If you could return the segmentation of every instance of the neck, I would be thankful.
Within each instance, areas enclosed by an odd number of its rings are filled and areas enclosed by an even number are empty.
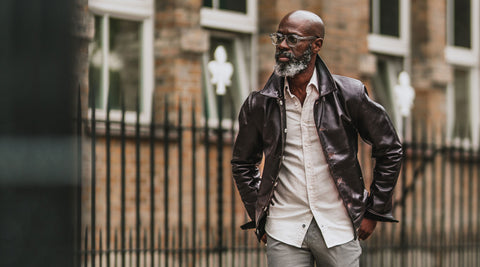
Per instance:
[[[310,64],[310,66],[301,73],[298,74],[293,77],[289,78],[288,79],[290,88],[304,92],[306,91],[306,88],[313,74],[314,70],[314,64]]]

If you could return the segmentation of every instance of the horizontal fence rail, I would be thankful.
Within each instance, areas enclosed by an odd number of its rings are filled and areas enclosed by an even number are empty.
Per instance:
[[[225,119],[221,117],[212,122],[194,102],[186,104],[166,98],[158,109],[152,108],[151,122],[141,122],[138,104],[134,121],[127,121],[125,107],[121,112],[121,120],[111,121],[109,110],[103,120],[97,119],[95,108],[91,110],[90,118],[79,125],[79,150],[83,168],[78,172],[82,179],[82,190],[79,201],[79,244],[78,266],[266,266],[265,246],[257,242],[253,232],[239,230],[239,226],[248,220],[230,173],[231,147],[235,138],[234,116]],[[418,126],[408,139],[404,141],[404,162],[394,198],[395,215],[401,223],[380,223],[370,239],[362,243],[361,266],[480,266],[480,166],[480,157],[477,149],[449,145],[441,130],[431,131]],[[359,159],[366,177],[372,177],[373,163],[368,145],[360,142]],[[96,106],[92,97],[90,106]],[[367,187],[372,180],[366,178]],[[227,128],[225,121],[232,121]]]

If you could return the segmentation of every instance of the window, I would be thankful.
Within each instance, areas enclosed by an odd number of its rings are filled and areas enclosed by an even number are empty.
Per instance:
[[[231,78],[231,85],[227,88],[225,96],[223,98],[223,111],[222,118],[236,118],[241,105],[249,93],[250,77],[247,67],[247,63],[251,57],[248,49],[250,41],[248,37],[242,36],[219,34],[213,33],[210,39],[210,46],[209,53],[204,55],[203,62],[203,76],[204,74],[203,94],[206,100],[206,113],[209,118],[218,118],[218,105],[215,86],[211,83],[211,75],[208,70],[208,63],[215,59],[214,52],[219,46],[223,46],[227,54],[227,61],[233,65],[233,72]]]
[[[447,18],[449,21],[448,33],[447,36],[449,45],[459,47],[471,48],[471,4],[470,0],[449,0],[448,3],[448,11]]]
[[[208,118],[214,124],[219,117],[218,110],[218,100],[216,94],[216,87],[211,81],[212,76],[208,69],[208,63],[215,59],[214,54],[215,50],[220,46],[224,46],[227,56],[227,62],[232,65],[233,71],[230,84],[227,88],[226,93],[223,97],[223,111],[222,118],[227,118],[226,123],[231,123],[228,118],[236,118],[241,105],[249,93],[256,85],[256,70],[257,68],[252,59],[255,49],[257,28],[256,23],[256,0],[245,0],[241,1],[231,0],[204,0],[201,12],[201,23],[204,28],[207,29],[210,36],[210,47],[208,52],[203,55],[203,84],[202,89],[205,102],[205,113]]]
[[[401,116],[394,104],[394,89],[398,82],[399,73],[402,71],[409,71],[410,53],[410,0],[370,0],[370,32],[368,36],[368,43],[369,51],[376,56],[377,61],[375,74],[372,78],[372,83],[375,96],[377,101],[383,105],[396,125],[397,129],[401,132],[403,126]]]
[[[256,0],[203,0],[203,7],[201,10],[201,25],[205,27],[247,33],[255,33],[257,28],[256,22],[257,2]]]
[[[399,123],[400,118],[396,116],[398,115],[394,106],[395,101],[394,96],[393,88],[398,84],[398,78],[400,73],[403,69],[403,58],[398,57],[377,55],[377,71],[373,78],[373,84],[375,91],[375,96],[377,101],[386,109],[388,113],[391,117],[393,121]]]
[[[480,133],[480,120],[477,115],[480,113],[480,94],[478,89],[480,86],[480,55],[479,51],[480,39],[480,5],[479,1],[473,0],[447,0],[447,45],[445,52],[446,61],[452,66],[453,79],[447,88],[447,117],[448,135],[449,139],[455,143],[479,145]]]
[[[410,37],[410,0],[370,0],[370,33],[368,37],[369,50],[373,52],[389,54],[399,56],[408,56],[409,50],[408,46]]]
[[[246,13],[247,8],[246,1],[246,0],[229,1],[227,0],[204,0],[203,2],[203,6],[222,10],[236,11],[237,12]]]
[[[136,118],[137,100],[140,113],[140,121],[145,122],[150,122],[151,101],[153,89],[153,24],[152,20],[153,8],[153,2],[149,0],[140,1],[136,0],[90,0],[89,7],[94,15],[94,38],[89,47],[89,92],[95,94],[95,107],[97,116],[101,119],[106,117],[107,108],[111,111],[110,116],[113,120],[120,120],[122,105],[125,105],[127,122],[134,122]],[[89,103],[90,109],[93,103]]]
[[[399,37],[400,31],[400,26],[399,19],[400,11],[399,0],[370,0],[370,32],[375,34],[386,35],[390,36]]]

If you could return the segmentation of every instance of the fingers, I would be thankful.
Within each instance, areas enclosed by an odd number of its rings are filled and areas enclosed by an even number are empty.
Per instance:
[[[367,232],[360,229],[359,228],[358,235],[359,239],[361,240],[365,240],[369,238],[372,233],[373,232]]]
[[[267,236],[268,235],[264,234],[261,239],[261,241],[265,244],[267,244]]]

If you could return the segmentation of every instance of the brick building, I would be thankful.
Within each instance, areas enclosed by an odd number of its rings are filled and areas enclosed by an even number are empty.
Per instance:
[[[349,76],[362,80],[366,84],[372,98],[384,105],[397,125],[401,127],[402,119],[397,108],[394,89],[401,71],[408,72],[416,95],[411,118],[443,127],[448,142],[479,145],[480,135],[480,68],[480,3],[475,0],[391,0],[306,0],[298,1],[276,0],[156,0],[77,0],[78,28],[80,58],[77,64],[83,103],[83,117],[91,120],[93,104],[97,121],[106,121],[108,104],[112,123],[112,195],[120,194],[121,159],[120,124],[115,124],[122,119],[121,106],[125,104],[126,139],[127,191],[126,217],[127,225],[135,225],[134,187],[135,157],[134,126],[137,122],[136,111],[138,101],[141,134],[148,133],[148,122],[165,123],[165,102],[170,106],[167,120],[176,122],[179,114],[178,107],[182,106],[182,124],[192,125],[192,113],[198,123],[218,125],[218,104],[207,64],[214,59],[214,50],[221,45],[226,49],[228,62],[233,65],[233,74],[223,104],[224,129],[229,129],[233,123],[230,114],[236,114],[241,104],[250,91],[261,89],[273,70],[274,50],[268,35],[276,30],[277,24],[285,14],[292,10],[303,9],[315,12],[323,18],[326,26],[326,37],[320,54],[332,73]],[[105,191],[106,153],[105,123],[100,123],[96,129],[97,145],[95,166],[97,175],[96,226],[100,230],[106,223]],[[167,162],[162,149],[157,149],[155,162],[158,182],[154,191],[163,196],[165,177],[161,172],[167,163],[172,165],[167,176],[178,177],[180,173],[186,177],[192,176],[191,168],[178,169],[176,165],[181,157],[186,165],[192,165],[192,152],[183,152],[177,147],[172,149],[172,159]],[[178,214],[181,204],[179,193],[170,195],[171,224],[183,228],[181,214],[192,214],[191,206],[196,200],[189,196],[184,200],[185,208]],[[148,178],[151,167],[147,162],[150,152],[147,138],[140,140],[140,176],[141,192],[149,192]],[[84,191],[84,224],[91,225],[91,190],[87,185]],[[231,180],[229,174],[229,142],[225,143],[225,195],[230,195]],[[112,228],[120,226],[120,200],[112,201]],[[141,197],[141,221],[150,221],[149,197]],[[203,205],[199,212],[199,229],[205,227],[206,214]],[[204,184],[198,186],[200,195],[216,194],[215,188],[205,189]],[[158,205],[157,222],[166,220],[162,213],[165,207]],[[238,223],[243,221],[243,209],[237,204],[236,210]],[[170,187],[177,192],[179,183],[176,179],[171,179]],[[92,173],[91,164],[85,164],[85,173]],[[94,92],[95,105],[87,97]],[[216,166],[212,165],[211,174],[216,177]],[[208,173],[203,166],[198,169],[198,173]],[[184,189],[192,186],[192,180],[188,180]],[[193,144],[189,141],[182,145],[187,147]],[[227,218],[225,225],[232,223]],[[226,199],[225,207],[231,203]]]

